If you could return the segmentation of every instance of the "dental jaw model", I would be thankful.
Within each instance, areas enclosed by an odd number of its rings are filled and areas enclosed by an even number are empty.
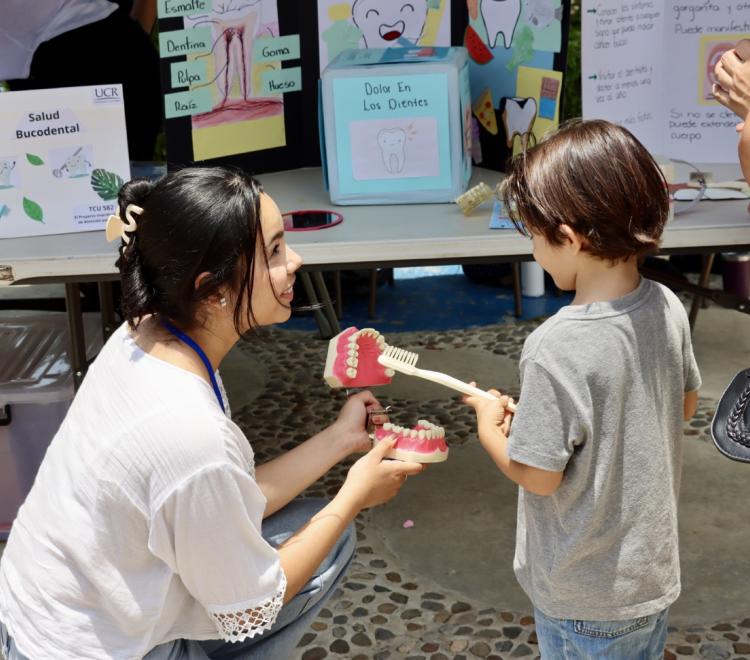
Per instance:
[[[425,420],[419,420],[415,427],[411,429],[389,423],[376,427],[374,434],[374,442],[377,443],[392,436],[396,436],[396,442],[393,448],[386,453],[386,457],[398,460],[425,463],[443,462],[447,459],[449,450],[445,440],[445,433],[443,428]]]
[[[349,327],[330,340],[324,372],[324,379],[331,388],[369,387],[391,383],[395,371],[382,367],[377,360],[386,346],[385,338],[376,330],[369,327],[359,330],[355,327]]]

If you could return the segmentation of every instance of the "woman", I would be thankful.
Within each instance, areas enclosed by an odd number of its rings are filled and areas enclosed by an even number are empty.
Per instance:
[[[239,172],[215,168],[181,170],[155,183],[132,181],[119,192],[119,215],[110,218],[107,231],[122,238],[119,261],[126,323],[112,335],[94,362],[40,468],[36,481],[14,524],[0,567],[0,646],[11,660],[30,658],[291,658],[293,649],[351,560],[355,538],[351,522],[361,509],[387,501],[421,465],[382,460],[391,443],[382,443],[356,462],[331,503],[292,499],[348,454],[369,448],[365,425],[368,408],[380,407],[369,392],[351,397],[331,426],[281,457],[255,468],[252,450],[241,430],[231,420],[216,368],[246,330],[288,320],[299,256],[286,245],[280,211],[255,180]]]
[[[737,126],[737,130],[740,135],[738,146],[738,152],[741,169],[745,180],[750,182],[750,56],[750,40],[744,39],[738,41],[734,48],[725,52],[716,66],[714,71],[717,82],[712,89],[715,99],[738,115],[740,122]]]

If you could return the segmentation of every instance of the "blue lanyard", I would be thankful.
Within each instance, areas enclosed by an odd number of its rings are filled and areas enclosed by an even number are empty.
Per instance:
[[[194,350],[204,364],[208,373],[214,392],[223,412],[226,412],[221,391],[218,385],[213,368],[205,353],[197,343],[184,333],[165,320],[161,322],[168,331]]]

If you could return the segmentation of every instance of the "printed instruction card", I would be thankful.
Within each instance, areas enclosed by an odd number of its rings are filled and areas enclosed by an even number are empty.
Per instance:
[[[130,175],[122,89],[120,85],[90,86],[0,93],[0,233],[0,238],[7,238],[68,233],[103,229],[109,215],[116,212],[118,190]]]

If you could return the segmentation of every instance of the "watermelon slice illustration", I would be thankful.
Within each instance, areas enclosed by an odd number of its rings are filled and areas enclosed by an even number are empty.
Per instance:
[[[479,64],[485,64],[492,60],[494,56],[478,34],[471,26],[468,26],[465,33],[464,43],[472,59]]]

